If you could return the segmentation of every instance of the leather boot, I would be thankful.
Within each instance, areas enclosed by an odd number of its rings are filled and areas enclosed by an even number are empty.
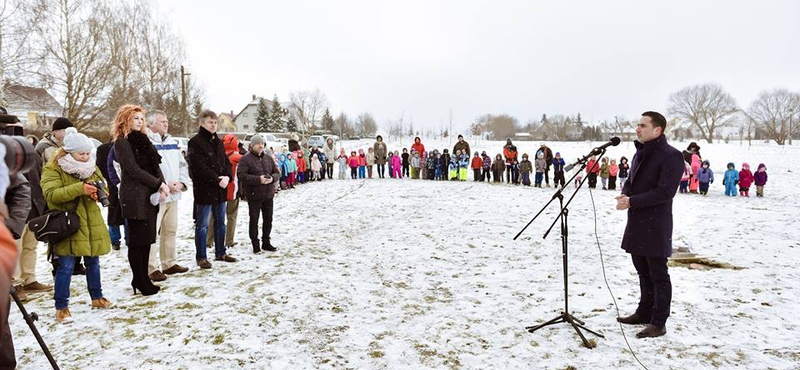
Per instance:
[[[256,255],[257,254],[261,252],[260,244],[258,240],[254,240],[250,242],[252,242],[253,251]]]
[[[659,327],[651,324],[648,324],[643,330],[636,334],[636,338],[651,338],[658,337],[662,336],[666,334],[666,327],[664,326]]]
[[[645,324],[649,324],[650,320],[646,320],[639,315],[638,313],[635,313],[631,315],[626,317],[618,317],[616,321],[624,324],[635,325]]]

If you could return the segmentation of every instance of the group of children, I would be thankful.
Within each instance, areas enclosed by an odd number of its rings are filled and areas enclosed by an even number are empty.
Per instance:
[[[604,156],[598,164],[596,156],[592,156],[587,163],[585,171],[588,177],[588,186],[593,189],[596,188],[598,176],[600,178],[603,190],[617,190],[617,179],[620,185],[624,184],[628,176],[630,166],[626,157],[621,157],[618,165],[617,159],[610,159]],[[578,173],[575,179],[575,186],[577,187],[583,179],[581,173]],[[575,171],[581,171],[577,167]]]
[[[734,162],[729,162],[723,178],[723,184],[726,196],[737,196],[737,184],[738,186],[738,196],[749,197],[749,190],[752,185],[756,185],[756,197],[763,197],[764,188],[768,178],[765,164],[760,163],[755,173],[751,172],[750,167],[748,163],[743,163],[741,171],[736,171]],[[699,158],[693,157],[691,164],[685,162],[685,166],[683,176],[681,180],[680,189],[680,193],[698,193],[705,196],[708,192],[710,184],[714,182],[714,172],[710,167],[710,163],[707,159],[700,162]]]

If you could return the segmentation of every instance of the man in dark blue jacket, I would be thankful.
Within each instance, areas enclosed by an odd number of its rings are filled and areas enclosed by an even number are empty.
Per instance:
[[[643,113],[636,129],[638,139],[635,143],[637,151],[633,158],[629,177],[625,182],[622,195],[617,197],[617,210],[628,210],[628,219],[622,242],[622,248],[630,253],[639,277],[641,296],[639,304],[635,313],[627,317],[617,319],[620,323],[631,324],[647,324],[646,328],[637,334],[637,338],[656,337],[666,334],[665,324],[670,312],[671,294],[671,284],[667,266],[667,258],[671,255],[673,222],[672,211],[672,200],[675,195],[681,179],[684,167],[683,157],[679,151],[668,144],[663,133],[666,127],[666,119],[660,113],[647,111]]]

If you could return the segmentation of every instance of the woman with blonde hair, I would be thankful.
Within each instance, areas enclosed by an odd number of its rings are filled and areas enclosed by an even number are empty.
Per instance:
[[[97,201],[97,185],[105,187],[102,175],[96,165],[94,156],[91,152],[94,146],[86,136],[77,132],[75,128],[69,127],[63,141],[64,145],[56,151],[51,161],[44,166],[41,179],[41,186],[48,208],[52,210],[75,211],[79,218],[79,229],[73,234],[56,243],[52,251],[58,258],[58,265],[55,276],[54,298],[56,311],[56,321],[60,323],[73,321],[68,308],[71,278],[73,274],[76,257],[84,257],[87,285],[94,308],[113,308],[113,304],[102,296],[99,256],[110,252],[110,238]]]
[[[133,277],[131,285],[135,294],[138,289],[143,295],[156,294],[161,288],[152,283],[148,275],[148,260],[151,246],[156,240],[156,227],[159,205],[169,194],[169,189],[165,182],[159,166],[162,159],[146,134],[145,111],[141,106],[125,105],[118,110],[112,126],[113,148],[116,159],[121,168],[119,198],[123,217],[127,223],[127,235],[128,257]]]

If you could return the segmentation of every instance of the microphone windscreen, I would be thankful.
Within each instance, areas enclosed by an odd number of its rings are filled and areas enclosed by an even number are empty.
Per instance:
[[[620,144],[621,140],[620,138],[615,136],[616,137],[611,138],[610,140],[612,144],[612,146],[616,146]]]

